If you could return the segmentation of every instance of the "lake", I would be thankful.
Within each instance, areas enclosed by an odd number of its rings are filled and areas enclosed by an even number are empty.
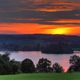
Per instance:
[[[20,61],[25,60],[23,59],[27,58],[31,59],[36,65],[38,61],[38,60],[43,57],[44,58],[45,58],[49,59],[52,63],[52,64],[56,62],[57,62],[61,65],[62,65],[65,71],[67,70],[69,66],[69,62],[70,56],[75,55],[75,54],[79,56],[80,56],[79,52],[80,54],[80,51],[74,51],[74,53],[72,54],[44,54],[39,51],[19,51],[17,52],[11,52],[10,58],[13,59]],[[5,52],[0,52],[2,54]]]

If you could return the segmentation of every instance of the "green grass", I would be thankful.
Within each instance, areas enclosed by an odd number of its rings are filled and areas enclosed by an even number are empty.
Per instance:
[[[57,73],[59,74],[55,73],[34,73],[30,74],[24,74],[10,75],[0,75],[0,80],[80,80],[80,73]]]

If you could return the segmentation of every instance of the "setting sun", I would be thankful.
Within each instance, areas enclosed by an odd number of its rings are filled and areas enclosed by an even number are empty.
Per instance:
[[[68,34],[70,30],[68,29],[70,28],[57,28],[53,29],[50,29],[47,31],[51,34]]]
[[[68,28],[56,28],[58,29],[54,29],[53,32],[55,34],[66,34],[68,32]]]

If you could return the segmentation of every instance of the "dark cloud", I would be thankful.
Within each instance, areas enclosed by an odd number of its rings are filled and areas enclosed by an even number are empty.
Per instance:
[[[22,23],[20,22],[25,23],[33,23],[46,24],[52,24],[50,25],[55,24],[61,24],[63,23],[59,23],[49,22],[52,20],[53,21],[63,19],[80,19],[80,16],[76,16],[76,14],[80,14],[80,10],[74,10],[72,11],[63,11],[55,12],[51,12],[37,11],[26,11],[22,12],[24,11],[18,12],[12,12],[2,13],[0,16],[0,22],[16,22],[20,23],[18,22]],[[31,18],[34,18],[32,21]],[[37,17],[38,20],[36,20]],[[76,24],[75,22],[74,24]]]
[[[61,25],[64,24],[78,24],[79,26],[79,23],[60,23],[50,22],[51,20],[53,21],[63,19],[80,19],[80,15],[76,16],[76,14],[80,14],[80,8],[79,4],[77,5],[78,4],[73,2],[79,2],[79,0],[73,0],[75,1],[71,0],[72,1],[66,0],[57,0],[59,1],[53,0],[43,0],[45,1],[41,0],[33,0],[35,1],[31,0],[0,0],[0,22],[6,22],[13,23],[11,22],[22,23],[31,23],[46,24],[50,24],[48,25],[52,24],[50,25],[57,24]],[[64,9],[61,11],[55,11],[49,12],[48,10],[51,9],[57,9],[55,10],[60,9]],[[46,11],[40,11],[40,9],[49,9]],[[65,10],[67,9],[72,9],[70,10]],[[29,20],[33,18],[34,18],[33,20]],[[61,2],[63,1],[64,3]],[[37,18],[38,20],[35,19]],[[59,3],[60,2],[62,3]]]

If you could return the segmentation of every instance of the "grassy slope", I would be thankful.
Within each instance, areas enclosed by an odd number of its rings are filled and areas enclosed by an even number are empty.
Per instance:
[[[67,73],[60,74],[46,73],[36,73],[38,74],[34,73],[36,74],[25,74],[11,75],[2,75],[0,76],[0,80],[80,80],[80,73],[71,73],[73,74]]]

